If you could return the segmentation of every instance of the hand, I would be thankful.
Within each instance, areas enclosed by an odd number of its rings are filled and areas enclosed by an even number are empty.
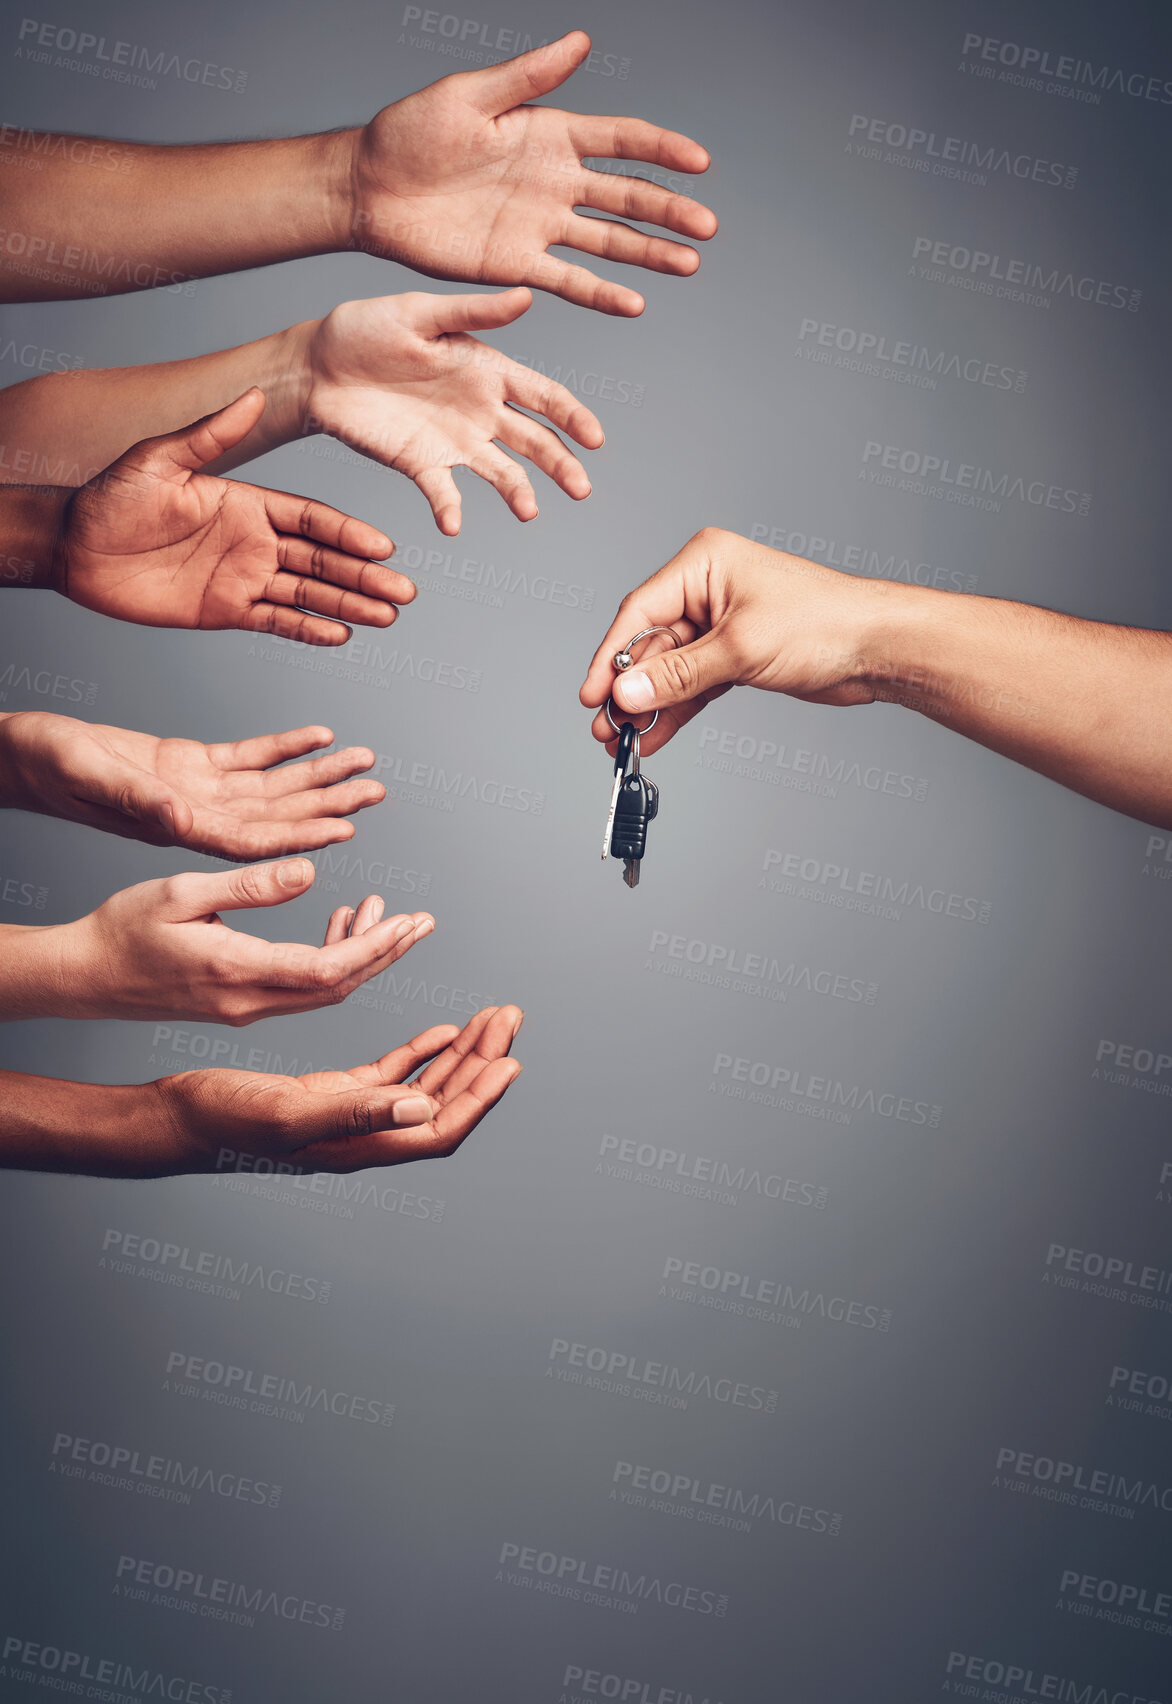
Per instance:
[[[599,420],[566,390],[467,334],[468,330],[500,327],[517,319],[532,303],[529,291],[518,289],[494,296],[408,294],[342,304],[311,328],[306,357],[308,392],[304,411],[305,429],[325,432],[413,479],[427,498],[441,532],[454,537],[460,529],[461,499],[450,469],[464,464],[496,487],[519,520],[537,516],[537,501],[526,473],[493,440],[530,459],[575,500],[590,494],[586,470],[555,433],[520,410],[541,414],[581,444],[594,449],[604,442]]]
[[[619,709],[636,717],[657,709],[660,717],[640,745],[645,756],[660,748],[708,703],[738,683],[825,704],[848,705],[872,702],[880,691],[881,670],[872,658],[885,655],[881,633],[902,587],[887,581],[866,581],[766,547],[720,529],[704,528],[663,568],[626,597],[592,661],[579,699],[590,708],[601,706],[591,732],[614,753],[617,742],[604,708],[612,691]],[[685,644],[676,650],[664,634],[646,640],[636,663],[626,674],[615,674],[611,658],[640,630],[651,625],[671,626]]]
[[[239,443],[258,422],[266,403],[255,387],[218,413],[180,431],[139,443],[76,493],[67,503],[54,561],[53,583],[67,598],[104,614],[151,626],[262,631],[317,645],[340,645],[351,636],[347,623],[386,627],[396,618],[395,604],[409,602],[415,589],[404,577],[374,560],[391,554],[391,541],[376,529],[313,500],[199,473],[199,469]]]
[[[298,943],[271,943],[230,929],[217,914],[221,910],[277,905],[306,893],[314,880],[314,868],[307,858],[256,866],[209,875],[184,874],[144,883],[118,893],[78,923],[61,926],[57,948],[58,984],[66,993],[57,1015],[133,1019],[206,1018],[238,1028],[259,1019],[341,1003],[356,987],[381,973],[435,927],[427,912],[383,918],[383,900],[370,895],[355,909],[340,907],[331,916],[321,949]]]
[[[355,830],[345,817],[383,800],[386,789],[374,779],[350,779],[375,761],[370,749],[353,747],[286,768],[287,761],[333,743],[330,729],[316,725],[280,734],[209,745],[84,722],[48,712],[30,711],[0,717],[0,803],[78,822],[154,845],[179,845],[195,851],[247,862],[315,849],[352,838]]]
[[[371,1064],[295,1078],[220,1069],[193,1071],[154,1083],[171,1129],[160,1169],[164,1172],[211,1172],[235,1169],[242,1159],[255,1171],[257,1158],[276,1162],[273,1169],[346,1172],[452,1154],[520,1074],[522,1067],[507,1056],[524,1016],[516,1006],[484,1008],[461,1030],[450,1024],[432,1028]]]
[[[590,171],[583,158],[628,158],[691,174],[706,171],[710,157],[695,141],[639,119],[586,116],[524,103],[559,88],[587,57],[591,40],[575,30],[560,40],[498,65],[451,75],[385,108],[357,135],[353,159],[352,243],[432,277],[542,288],[577,304],[628,317],[643,312],[642,296],[546,252],[558,245],[657,271],[687,276],[699,267],[699,255],[688,245],[646,235],[621,221],[580,216],[577,205],[662,227],[700,241],[714,235],[718,221],[705,206],[640,178]]]

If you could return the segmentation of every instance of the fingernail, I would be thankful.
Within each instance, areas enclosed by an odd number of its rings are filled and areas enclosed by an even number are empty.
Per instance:
[[[372,908],[372,921],[377,922],[381,920],[385,911],[385,903],[381,898],[376,896]]]
[[[313,867],[308,859],[298,858],[281,863],[277,866],[276,875],[278,885],[287,888],[302,888],[313,878]]]
[[[627,708],[640,712],[651,707],[654,699],[654,689],[650,678],[640,670],[636,672],[622,675],[615,683],[615,694]]]
[[[421,1095],[412,1095],[396,1100],[392,1110],[392,1119],[394,1124],[399,1126],[416,1125],[428,1122],[431,1115],[430,1102]]]
[[[434,919],[430,918],[426,918],[418,923],[415,928],[415,935],[416,939],[420,939],[433,932],[435,925]]]

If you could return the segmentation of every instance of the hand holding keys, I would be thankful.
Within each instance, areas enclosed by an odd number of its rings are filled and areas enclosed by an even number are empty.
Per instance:
[[[632,889],[638,885],[641,861],[645,852],[647,827],[658,811],[658,787],[640,772],[640,736],[655,724],[659,711],[653,713],[647,729],[639,730],[630,720],[617,724],[612,708],[613,700],[608,700],[605,713],[619,736],[610,804],[602,846],[602,859],[609,855],[624,861],[624,883]],[[667,633],[677,647],[683,642],[671,627],[653,626],[640,631],[612,660],[616,671],[621,672],[632,666],[634,646],[655,633]]]

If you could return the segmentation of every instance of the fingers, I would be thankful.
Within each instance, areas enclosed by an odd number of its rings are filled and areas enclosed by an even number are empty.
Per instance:
[[[335,786],[284,795],[269,801],[261,801],[260,807],[266,820],[279,823],[302,822],[318,818],[348,816],[357,811],[382,802],[386,795],[386,790],[381,783],[367,779],[340,783]]]
[[[350,747],[312,760],[275,769],[260,777],[264,796],[270,800],[309,790],[331,786],[371,767],[375,761],[374,753],[368,748]],[[331,743],[331,739],[314,742],[318,745]],[[260,767],[240,764],[238,768]]]
[[[729,685],[723,685],[698,695],[686,703],[662,710],[650,731],[641,736],[641,755],[650,756],[669,742],[683,727],[709,704],[729,690]],[[617,739],[604,713],[600,711],[590,729],[595,738],[606,745],[611,755],[616,755]]]
[[[717,231],[717,219],[712,210],[699,202],[641,178],[594,170],[587,170],[577,204],[642,223],[655,224],[696,240],[708,241]]]
[[[280,943],[273,946],[266,976],[266,986],[299,994],[300,1000],[281,1002],[285,1009],[310,1009],[343,1001],[354,989],[386,969],[434,929],[434,919],[427,914],[398,915],[373,922],[373,907],[368,905],[366,927],[356,930],[357,914],[350,920],[348,933],[342,934],[342,921],[336,911],[326,931],[339,937],[315,949],[300,943]]]
[[[725,632],[719,627],[701,636],[691,644],[644,658],[627,672],[618,675],[612,687],[616,704],[623,710],[639,715],[687,702],[737,679],[740,665]]]
[[[516,1005],[498,1008],[488,1007],[477,1014],[453,1040],[440,1056],[427,1066],[417,1079],[419,1087],[429,1095],[448,1095],[459,1092],[485,1062],[506,1056],[523,1021],[523,1013]]]
[[[222,771],[267,769],[333,743],[333,731],[321,725],[310,726],[271,735],[249,737],[241,740],[208,745],[207,750],[210,761]]]
[[[587,448],[600,448],[604,441],[603,429],[597,418],[562,385],[516,362],[508,361],[504,375],[507,401],[546,418],[554,426],[565,432],[577,442]]]
[[[393,605],[343,588],[330,581],[319,581],[292,573],[278,572],[272,576],[265,588],[266,599],[271,604],[283,607],[297,608],[337,619],[349,626],[360,625],[384,628],[395,622],[397,611]]]
[[[266,511],[272,525],[278,531],[311,539],[334,547],[349,555],[381,561],[392,554],[394,546],[389,537],[376,528],[315,500],[274,490],[264,490]]]
[[[670,626],[686,644],[695,636],[696,628],[684,618],[685,599],[682,576],[670,564],[625,598],[592,659],[579,696],[582,703],[591,708],[604,705],[611,694],[616,677],[613,658],[636,633],[653,626]],[[671,642],[667,635],[658,635],[647,641],[640,655]]]
[[[265,396],[255,385],[224,408],[176,432],[145,440],[126,453],[140,463],[148,455],[158,472],[191,473],[216,460],[241,442],[258,422],[265,409]]]
[[[468,460],[467,464],[473,472],[493,485],[517,519],[524,522],[537,518],[538,508],[535,495],[529,478],[518,464],[491,445]]]
[[[638,292],[623,285],[598,277],[585,268],[544,253],[535,257],[529,280],[534,286],[560,296],[573,304],[620,317],[636,317],[644,311],[645,301]]]
[[[711,159],[703,147],[688,137],[636,118],[595,116],[569,114],[571,141],[580,158],[617,158],[639,161],[693,174],[707,171]]]
[[[419,1066],[438,1054],[461,1033],[456,1025],[437,1025],[392,1050],[373,1063],[353,1068],[349,1074],[365,1081],[387,1083],[401,1083],[413,1074]]]
[[[459,533],[462,508],[460,493],[449,468],[430,468],[414,476],[416,485],[428,501],[439,529],[445,536],[454,537]]]
[[[590,39],[583,30],[574,30],[558,40],[502,63],[460,76],[466,98],[486,117],[497,117],[523,103],[534,100],[558,87],[572,75],[590,51]]]
[[[415,596],[415,586],[403,575],[382,563],[349,554],[300,538],[284,536],[279,540],[277,551],[279,565],[288,572],[328,582],[380,602],[396,605],[409,603]]]
[[[164,910],[173,921],[193,920],[225,910],[271,906],[285,902],[306,892],[315,880],[314,865],[307,858],[295,858],[284,862],[255,865],[207,875],[187,873],[164,879],[162,883]]]
[[[561,242],[587,253],[624,264],[641,266],[647,269],[682,276],[690,275],[699,268],[700,258],[694,249],[668,239],[644,234],[618,222],[571,213],[566,216]]]
[[[590,495],[591,485],[584,467],[553,431],[514,409],[505,408],[502,425],[496,435],[507,447],[524,455],[550,477],[569,495],[579,501]]]
[[[421,1145],[430,1153],[450,1156],[497,1103],[524,1069],[518,1061],[502,1057],[482,1067],[472,1082],[451,1100],[447,1100],[431,1124],[432,1138],[428,1143],[421,1129],[412,1140],[412,1146]]]
[[[532,293],[527,288],[519,287],[489,294],[428,295],[423,298],[428,304],[427,319],[430,323],[430,332],[421,324],[418,328],[423,335],[457,334],[503,327],[519,318],[532,304]]]
[[[266,633],[282,637],[295,642],[318,646],[336,647],[344,644],[351,638],[351,630],[348,626],[332,622],[318,616],[307,614],[295,608],[267,602],[259,602],[251,607],[239,624],[241,630]]]
[[[371,1134],[428,1123],[436,1109],[415,1089],[375,1085],[354,1091],[305,1090],[283,1108],[279,1128],[280,1146],[293,1153],[316,1142],[339,1142],[346,1169],[357,1169],[359,1164],[376,1162],[352,1161],[350,1156]]]

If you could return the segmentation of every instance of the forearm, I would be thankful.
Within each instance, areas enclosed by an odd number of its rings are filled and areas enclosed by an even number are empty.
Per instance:
[[[3,1070],[0,1076],[0,1168],[73,1173],[99,1176],[141,1178],[167,1175],[176,1169],[174,1133],[167,1108],[154,1083],[128,1086],[89,1085]]]
[[[0,587],[42,589],[52,587],[54,564],[61,535],[64,510],[72,491],[57,485],[7,484],[0,477]],[[0,392],[0,407],[5,393]]]
[[[317,322],[306,322],[244,345],[188,359],[143,366],[42,375],[0,391],[0,484],[43,482],[66,488],[84,484],[140,440],[174,431],[221,409],[255,384],[264,391],[267,406],[257,426],[241,444],[206,470],[221,473],[302,434],[306,427],[305,410],[308,387],[305,350]]]
[[[879,698],[898,702],[1109,807],[1164,828],[1172,827],[1172,767],[1168,755],[1172,732],[1172,635],[1084,620],[1013,602],[904,587],[875,649],[868,676]]]
[[[39,134],[8,125],[0,128],[0,169],[4,169],[3,218],[6,239],[0,252],[0,300],[29,302],[100,296],[180,283],[189,279],[266,265],[349,246],[355,131],[279,140],[186,146],[151,146],[80,137]]]
[[[87,954],[85,919],[78,923],[42,926],[0,924],[0,1021],[49,1017],[80,1018],[105,1015],[100,996],[95,1004],[93,953]]]

